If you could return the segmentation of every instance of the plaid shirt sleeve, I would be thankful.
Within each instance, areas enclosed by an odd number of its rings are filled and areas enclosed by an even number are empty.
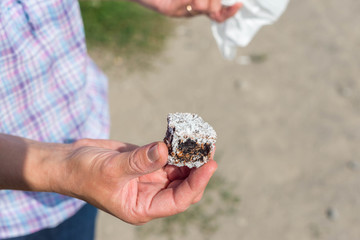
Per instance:
[[[107,80],[87,55],[83,27],[78,2],[74,0],[0,0],[0,132],[24,137],[46,142],[67,142],[86,137],[93,138],[108,138],[109,128],[109,121],[107,97]],[[43,193],[4,190],[0,192],[0,239],[26,235],[48,227],[54,227],[74,214],[83,205],[83,201],[52,193]]]

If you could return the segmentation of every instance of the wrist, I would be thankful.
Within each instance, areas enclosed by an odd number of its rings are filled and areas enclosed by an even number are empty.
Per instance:
[[[64,172],[66,168],[66,157],[70,149],[70,145],[65,144],[47,143],[43,143],[29,140],[28,143],[28,154],[29,158],[24,164],[24,177],[29,186],[29,190],[34,191],[51,192],[55,192],[60,193],[61,189],[62,189],[61,184]]]
[[[65,159],[67,146],[64,144],[58,144],[44,143],[28,139],[10,135],[0,134],[0,189],[7,189],[31,191],[53,191],[57,188],[56,184],[60,181],[63,163],[60,159]]]

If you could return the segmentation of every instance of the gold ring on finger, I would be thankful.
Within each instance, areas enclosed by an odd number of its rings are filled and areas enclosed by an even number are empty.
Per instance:
[[[193,16],[194,14],[194,12],[192,7],[189,3],[186,7],[186,11],[188,12],[190,16]]]

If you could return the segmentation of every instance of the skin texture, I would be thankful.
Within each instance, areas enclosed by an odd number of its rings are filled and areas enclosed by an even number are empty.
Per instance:
[[[129,223],[136,224],[143,224],[155,218],[173,215],[184,211],[192,204],[198,202],[201,198],[208,182],[217,167],[216,163],[211,159],[208,163],[197,169],[180,168],[166,165],[168,151],[166,145],[160,141],[141,147],[134,145],[115,141],[84,139],[71,144],[61,144],[43,143],[9,135],[0,134],[0,189],[7,189],[54,192],[82,199],[107,212]],[[176,17],[189,17],[203,14],[216,21],[221,22],[234,15],[241,6],[241,2],[229,7],[222,6],[219,0],[137,0],[137,2],[164,15]],[[192,12],[186,10],[187,5],[191,6]]]
[[[184,211],[192,204],[198,202],[201,198],[208,182],[217,167],[215,161],[211,160],[203,166],[197,169],[180,168],[166,165],[167,157],[167,146],[161,142],[152,143],[142,147],[117,141],[84,139],[71,144],[54,144],[42,143],[22,138],[0,134],[0,189],[12,189],[55,192],[84,200],[126,222],[137,225],[143,224],[155,218],[170,216]]]
[[[168,16],[177,17],[190,17],[198,15],[207,15],[211,19],[218,22],[222,22],[231,17],[242,7],[242,3],[237,3],[231,6],[222,6],[220,0],[165,0],[133,0],[140,4],[145,6],[158,12]],[[189,13],[186,9],[189,4],[193,10]]]

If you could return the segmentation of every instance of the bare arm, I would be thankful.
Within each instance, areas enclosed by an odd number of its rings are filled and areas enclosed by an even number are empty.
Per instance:
[[[86,139],[78,141],[73,144],[59,144],[43,143],[9,135],[0,134],[0,189],[12,189],[34,191],[43,191],[54,192],[75,197],[84,200],[105,211],[127,222],[134,224],[141,224],[155,218],[168,216],[184,211],[192,204],[200,200],[210,178],[216,169],[216,163],[212,160],[198,169],[180,168],[166,165],[167,157],[167,146],[161,142],[157,142],[141,147],[134,145],[115,141]]]
[[[0,189],[11,189],[33,191],[51,191],[51,181],[54,174],[48,170],[55,168],[57,164],[57,158],[63,158],[67,148],[70,147],[63,144],[56,144],[42,143],[35,141],[10,135],[0,134]],[[58,154],[55,158],[55,151]]]

